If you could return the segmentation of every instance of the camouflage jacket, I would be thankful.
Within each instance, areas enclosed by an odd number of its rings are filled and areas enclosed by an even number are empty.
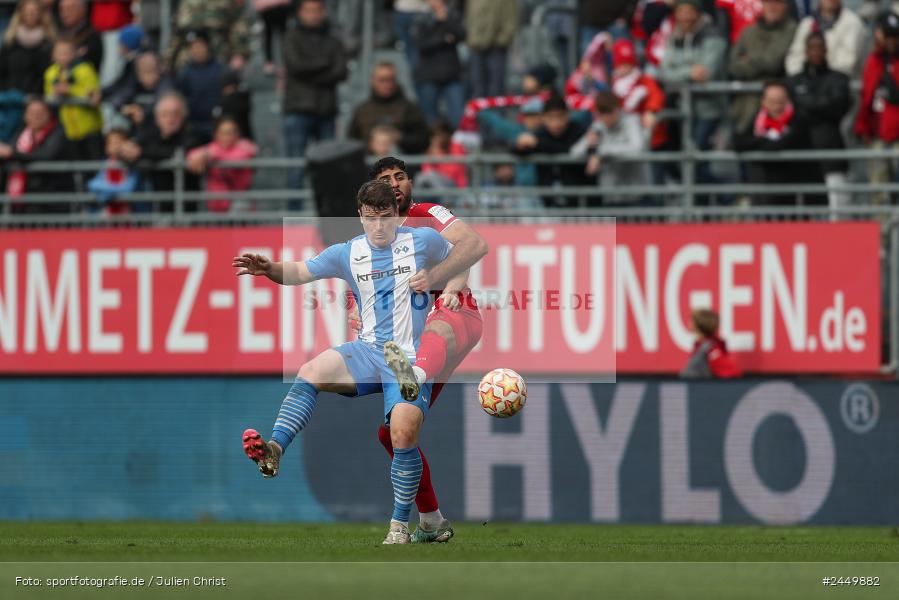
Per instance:
[[[175,28],[172,41],[165,53],[166,63],[176,71],[186,60],[186,47],[184,43],[184,36],[190,29],[205,29],[209,36],[211,50],[220,61],[227,64],[232,56],[238,55],[248,57],[250,53],[249,42],[250,25],[244,0],[181,0],[175,18]]]

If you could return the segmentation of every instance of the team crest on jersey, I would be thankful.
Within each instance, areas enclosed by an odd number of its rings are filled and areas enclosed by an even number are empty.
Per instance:
[[[409,250],[408,246],[403,245],[405,246],[398,247],[394,249],[393,253],[399,256],[399,255],[404,254],[409,252]]]

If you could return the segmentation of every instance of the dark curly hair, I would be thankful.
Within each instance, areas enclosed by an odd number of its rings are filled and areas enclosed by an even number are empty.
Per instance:
[[[369,170],[369,180],[376,180],[382,172],[386,170],[395,168],[400,170],[408,176],[408,172],[404,161],[395,157],[387,156],[378,160]]]

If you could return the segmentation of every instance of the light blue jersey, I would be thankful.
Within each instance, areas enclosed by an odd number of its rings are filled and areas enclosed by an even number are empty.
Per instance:
[[[414,292],[409,287],[409,281],[417,271],[432,266],[446,259],[450,248],[448,242],[434,229],[424,227],[420,228],[398,227],[394,241],[388,247],[380,248],[371,245],[364,234],[345,243],[333,245],[305,263],[315,279],[340,278],[348,283],[355,297],[362,323],[359,339],[381,351],[387,341],[393,340],[405,351],[410,360],[414,359],[432,299],[427,294]]]

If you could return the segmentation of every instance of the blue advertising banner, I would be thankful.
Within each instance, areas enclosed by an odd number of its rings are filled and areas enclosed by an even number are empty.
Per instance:
[[[443,513],[453,519],[644,523],[893,524],[899,521],[899,483],[894,476],[899,455],[899,382],[754,380],[693,383],[635,380],[609,384],[569,382],[530,385],[527,405],[514,419],[492,419],[480,409],[473,385],[449,385],[426,420],[421,441]],[[249,426],[267,433],[288,386],[269,378],[11,378],[0,382],[0,519],[353,520],[386,521],[392,505],[388,457],[377,438],[382,406],[379,397],[349,399],[322,394],[310,426],[286,452],[279,477],[264,482],[240,448],[240,433]]]

